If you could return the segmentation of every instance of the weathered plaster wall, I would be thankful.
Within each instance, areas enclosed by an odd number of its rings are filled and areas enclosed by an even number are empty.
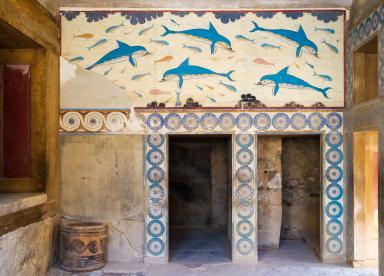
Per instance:
[[[61,136],[61,208],[64,216],[78,217],[107,223],[109,234],[107,257],[108,261],[120,262],[129,261],[142,261],[144,244],[144,217],[143,212],[144,208],[143,189],[143,136],[134,135],[95,136]]]
[[[8,233],[0,237],[0,275],[35,276],[45,275],[51,258],[52,239],[54,219],[51,217],[42,221],[31,224]]]

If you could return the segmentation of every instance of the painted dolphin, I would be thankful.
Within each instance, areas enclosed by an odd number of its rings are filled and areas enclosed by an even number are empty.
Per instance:
[[[167,70],[163,75],[163,77],[161,81],[166,81],[176,76],[177,77],[179,78],[178,84],[178,88],[181,89],[183,84],[183,79],[185,76],[198,75],[215,75],[219,76],[224,77],[231,81],[235,81],[231,78],[231,74],[235,71],[233,70],[232,70],[227,73],[221,73],[215,72],[209,69],[194,65],[190,65],[189,62],[189,58],[186,58],[178,67],[171,69]]]
[[[149,54],[145,47],[141,46],[131,46],[118,40],[117,39],[118,48],[115,49],[109,52],[102,57],[92,65],[85,69],[90,70],[96,66],[107,62],[125,57],[128,57],[129,59],[130,64],[134,67],[138,66],[137,65],[133,57],[133,55],[145,55]]]
[[[260,31],[269,32],[273,34],[281,36],[294,42],[298,44],[296,51],[296,57],[299,57],[301,55],[301,51],[303,47],[307,47],[313,50],[312,51],[312,52],[317,58],[318,54],[318,48],[315,43],[308,39],[301,25],[300,26],[298,32],[284,29],[268,29],[260,27],[256,22],[252,21],[252,22],[254,24],[254,28],[249,32],[253,32]]]
[[[232,51],[231,44],[230,40],[225,37],[224,36],[219,34],[211,22],[210,22],[208,30],[204,29],[190,29],[186,30],[178,31],[171,30],[165,26],[161,26],[164,28],[164,32],[162,35],[163,37],[172,34],[183,34],[185,35],[207,40],[211,42],[210,49],[212,54],[214,53],[216,48],[216,44],[220,44],[221,45],[226,49],[230,51]]]
[[[324,97],[329,98],[326,93],[329,89],[332,89],[329,87],[323,88],[316,87],[301,79],[292,75],[288,74],[288,66],[286,67],[275,74],[265,75],[261,78],[258,84],[262,84],[268,81],[270,81],[274,82],[275,86],[273,90],[273,95],[275,96],[279,90],[280,86],[280,84],[284,84],[302,87],[309,88],[317,91],[323,94]]]

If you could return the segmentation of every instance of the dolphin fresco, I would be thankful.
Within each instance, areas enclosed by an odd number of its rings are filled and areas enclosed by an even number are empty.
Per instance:
[[[300,57],[302,50],[303,47],[307,47],[311,49],[313,54],[317,57],[318,55],[318,48],[315,43],[308,39],[302,26],[299,27],[298,31],[295,31],[283,29],[268,29],[260,27],[255,21],[251,21],[254,25],[254,27],[250,32],[262,31],[267,32],[283,37],[292,41],[298,44],[296,51],[296,57]]]
[[[130,64],[134,67],[138,66],[137,65],[135,59],[134,60],[133,55],[141,55],[143,56],[149,54],[145,47],[141,46],[131,46],[125,43],[118,40],[117,39],[118,48],[115,49],[109,52],[102,57],[100,59],[90,66],[85,69],[90,70],[97,66],[113,60],[114,60],[120,59],[128,56]]]
[[[172,30],[163,25],[161,26],[164,28],[164,32],[161,36],[165,36],[173,34],[181,34],[194,37],[201,39],[207,40],[211,42],[210,49],[212,54],[215,52],[216,48],[216,44],[219,44],[225,49],[232,51],[231,43],[230,40],[225,37],[217,32],[217,31],[211,22],[210,21],[209,28],[210,29],[189,29],[185,30],[177,31]]]
[[[279,90],[281,84],[291,85],[300,87],[309,88],[319,92],[325,97],[328,98],[327,91],[332,88],[331,87],[321,88],[314,86],[303,80],[288,73],[288,69],[289,67],[287,66],[275,74],[264,75],[260,80],[258,84],[262,85],[266,82],[270,81],[274,82],[275,86],[273,90],[273,95],[276,96],[276,95]]]
[[[179,81],[178,82],[178,88],[181,89],[183,85],[184,77],[187,76],[208,75],[214,76],[213,75],[224,77],[231,81],[235,81],[231,78],[231,74],[235,71],[233,70],[232,70],[227,73],[219,73],[206,68],[194,65],[190,65],[189,62],[189,58],[186,58],[178,67],[171,69],[167,70],[163,75],[163,77],[161,81],[166,81],[174,77],[178,77]]]

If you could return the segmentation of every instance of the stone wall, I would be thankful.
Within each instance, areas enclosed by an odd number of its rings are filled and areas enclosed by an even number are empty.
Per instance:
[[[54,224],[54,219],[51,217],[42,221],[31,224],[25,227],[19,228],[0,237],[0,275],[35,276],[45,275],[51,258],[52,240],[52,236]]]
[[[105,222],[108,226],[109,236],[107,254],[107,260],[113,262],[130,262],[143,260],[144,237],[143,160],[143,135],[101,135],[91,136],[61,136],[61,206],[63,215],[67,216]]]

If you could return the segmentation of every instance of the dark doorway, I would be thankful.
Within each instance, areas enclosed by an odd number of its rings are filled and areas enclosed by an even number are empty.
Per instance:
[[[221,262],[230,260],[229,240],[231,235],[229,229],[230,223],[231,165],[231,143],[230,136],[220,136],[212,135],[208,136],[196,135],[183,136],[179,135],[169,136],[169,193],[170,243],[170,262],[197,263]]]

